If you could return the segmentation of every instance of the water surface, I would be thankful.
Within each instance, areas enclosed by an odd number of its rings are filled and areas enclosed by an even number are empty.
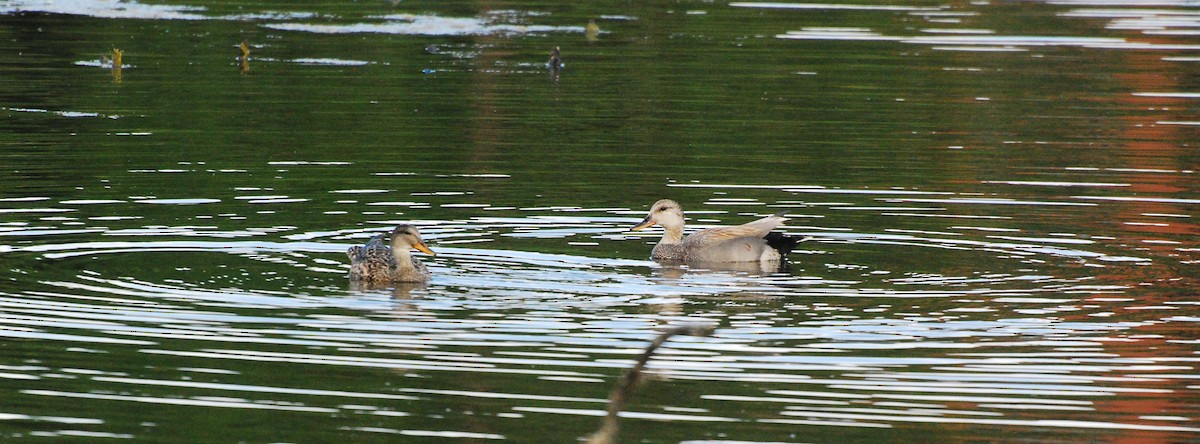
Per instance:
[[[713,336],[673,338],[649,365],[654,377],[632,399],[622,421],[622,441],[713,443],[924,441],[931,435],[954,441],[1191,442],[1200,437],[1197,241],[1200,13],[1190,2],[1082,2],[843,4],[754,2],[445,4],[387,1],[318,4],[0,1],[0,118],[0,346],[0,434],[6,441],[372,442],[571,442],[598,427],[608,392],[650,339],[666,326],[697,322],[717,325]],[[681,201],[694,228],[739,223],[787,210],[789,234],[807,237],[786,268],[667,266],[647,259],[657,232],[627,232],[660,197]],[[415,223],[438,256],[421,258],[436,274],[430,284],[361,291],[348,285],[345,250],[401,223]],[[544,65],[553,47],[561,48],[566,67],[553,73]]]

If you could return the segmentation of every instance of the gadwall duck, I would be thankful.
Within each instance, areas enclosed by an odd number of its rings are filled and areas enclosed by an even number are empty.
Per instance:
[[[656,260],[688,262],[734,262],[779,261],[801,240],[771,230],[781,226],[787,219],[780,213],[738,226],[708,228],[683,237],[685,219],[681,206],[673,200],[663,199],[654,203],[645,219],[630,230],[637,231],[656,225],[662,226],[665,231],[663,237],[652,250],[652,258]]]
[[[425,265],[410,255],[410,249],[416,249],[430,255],[436,255],[423,242],[417,229],[411,225],[400,225],[392,231],[390,246],[383,244],[384,233],[371,238],[365,245],[349,247],[347,254],[351,261],[350,279],[355,282],[370,283],[409,282],[424,282],[430,279],[431,273]]]

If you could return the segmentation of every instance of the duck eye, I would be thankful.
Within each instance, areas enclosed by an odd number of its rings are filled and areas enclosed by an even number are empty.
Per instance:
[[[664,205],[664,207],[660,207],[655,210],[657,212],[662,212],[666,210],[667,209]]]

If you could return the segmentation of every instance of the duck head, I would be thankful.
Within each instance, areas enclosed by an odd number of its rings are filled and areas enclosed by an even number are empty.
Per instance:
[[[430,255],[436,255],[422,240],[419,232],[415,226],[407,225],[401,225],[394,229],[391,235],[391,246],[393,250],[402,251],[407,251],[411,249],[415,249]]]
[[[680,205],[675,201],[668,199],[663,199],[656,202],[652,205],[649,213],[641,222],[630,229],[632,231],[637,231],[657,225],[661,226],[668,230],[677,229],[681,230],[685,222],[683,211]]]

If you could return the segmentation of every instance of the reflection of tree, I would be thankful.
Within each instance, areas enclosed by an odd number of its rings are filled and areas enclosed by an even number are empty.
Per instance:
[[[1196,168],[1197,164],[1188,162],[1189,156],[1194,156],[1194,147],[1186,147],[1196,141],[1196,131],[1185,126],[1160,123],[1181,120],[1195,120],[1195,115],[1181,114],[1181,110],[1194,110],[1195,100],[1132,93],[1176,91],[1188,87],[1178,82],[1187,75],[1186,64],[1164,61],[1162,52],[1123,51],[1123,66],[1131,68],[1115,76],[1128,93],[1116,95],[1116,102],[1133,111],[1121,118],[1121,167],[1131,169],[1121,177],[1130,187],[1122,189],[1122,195],[1165,197],[1182,195],[1195,198],[1197,189],[1195,176],[1179,172]],[[1196,253],[1185,252],[1176,241],[1194,241],[1200,233],[1200,227],[1192,219],[1151,217],[1145,214],[1194,214],[1193,206],[1166,202],[1130,201],[1113,203],[1118,209],[1110,220],[1133,237],[1127,243],[1155,253],[1157,266],[1109,268],[1120,274],[1105,278],[1121,282],[1150,284],[1152,291],[1138,291],[1138,301],[1127,303],[1143,306],[1159,306],[1177,299],[1180,294],[1191,296],[1198,282],[1191,266],[1179,263],[1200,259]],[[1169,378],[1154,379],[1152,376],[1137,386],[1161,391],[1139,396],[1097,400],[1098,410],[1121,413],[1120,423],[1145,424],[1144,416],[1162,416],[1187,415],[1194,411],[1194,395],[1180,389],[1177,380]],[[1178,322],[1157,322],[1160,316],[1150,316],[1149,322],[1138,329],[1141,337],[1129,343],[1113,342],[1104,351],[1117,354],[1125,359],[1156,359],[1193,356],[1194,350],[1168,338],[1194,337],[1194,332],[1182,332]],[[1125,431],[1111,442],[1145,442],[1147,435],[1133,431]],[[1170,44],[1180,43],[1156,37],[1151,43]],[[1165,238],[1173,242],[1148,243],[1143,240],[1160,240]],[[1128,319],[1132,311],[1124,309],[1123,318]]]
[[[1157,170],[1161,172],[1129,172],[1122,178],[1133,186],[1125,189],[1130,195],[1167,197],[1181,195],[1194,196],[1197,189],[1195,176],[1179,172],[1197,167],[1195,163],[1190,164],[1186,161],[1194,152],[1194,148],[1183,148],[1196,140],[1196,131],[1185,126],[1162,123],[1183,120],[1195,120],[1195,115],[1181,115],[1180,110],[1193,110],[1196,100],[1155,95],[1135,95],[1131,92],[1154,92],[1175,91],[1183,87],[1178,80],[1185,77],[1184,64],[1164,61],[1161,53],[1126,51],[1126,65],[1135,68],[1116,76],[1131,94],[1121,94],[1116,97],[1117,103],[1137,111],[1122,118],[1123,160],[1128,162],[1123,168],[1142,170]],[[1181,239],[1191,239],[1200,234],[1200,226],[1190,219],[1172,218],[1163,224],[1122,224],[1121,229],[1150,236],[1168,235]],[[1137,201],[1124,204],[1116,220],[1122,222],[1138,221],[1161,222],[1161,218],[1147,218],[1144,213],[1171,214],[1191,214],[1193,209],[1173,203]],[[1144,244],[1143,247],[1169,257],[1180,253],[1178,245],[1164,244]]]
[[[471,146],[463,159],[463,172],[472,174],[495,173],[507,173],[507,171],[495,169],[495,165],[511,162],[515,153],[503,151],[505,146],[511,149],[518,149],[507,136],[509,131],[503,131],[512,125],[504,122],[514,119],[513,110],[504,105],[507,91],[502,82],[502,76],[497,72],[503,62],[516,63],[514,51],[505,49],[508,37],[493,35],[477,36],[474,45],[480,49],[478,56],[472,59],[472,79],[469,90],[470,97],[469,114],[463,123],[465,135]]]

